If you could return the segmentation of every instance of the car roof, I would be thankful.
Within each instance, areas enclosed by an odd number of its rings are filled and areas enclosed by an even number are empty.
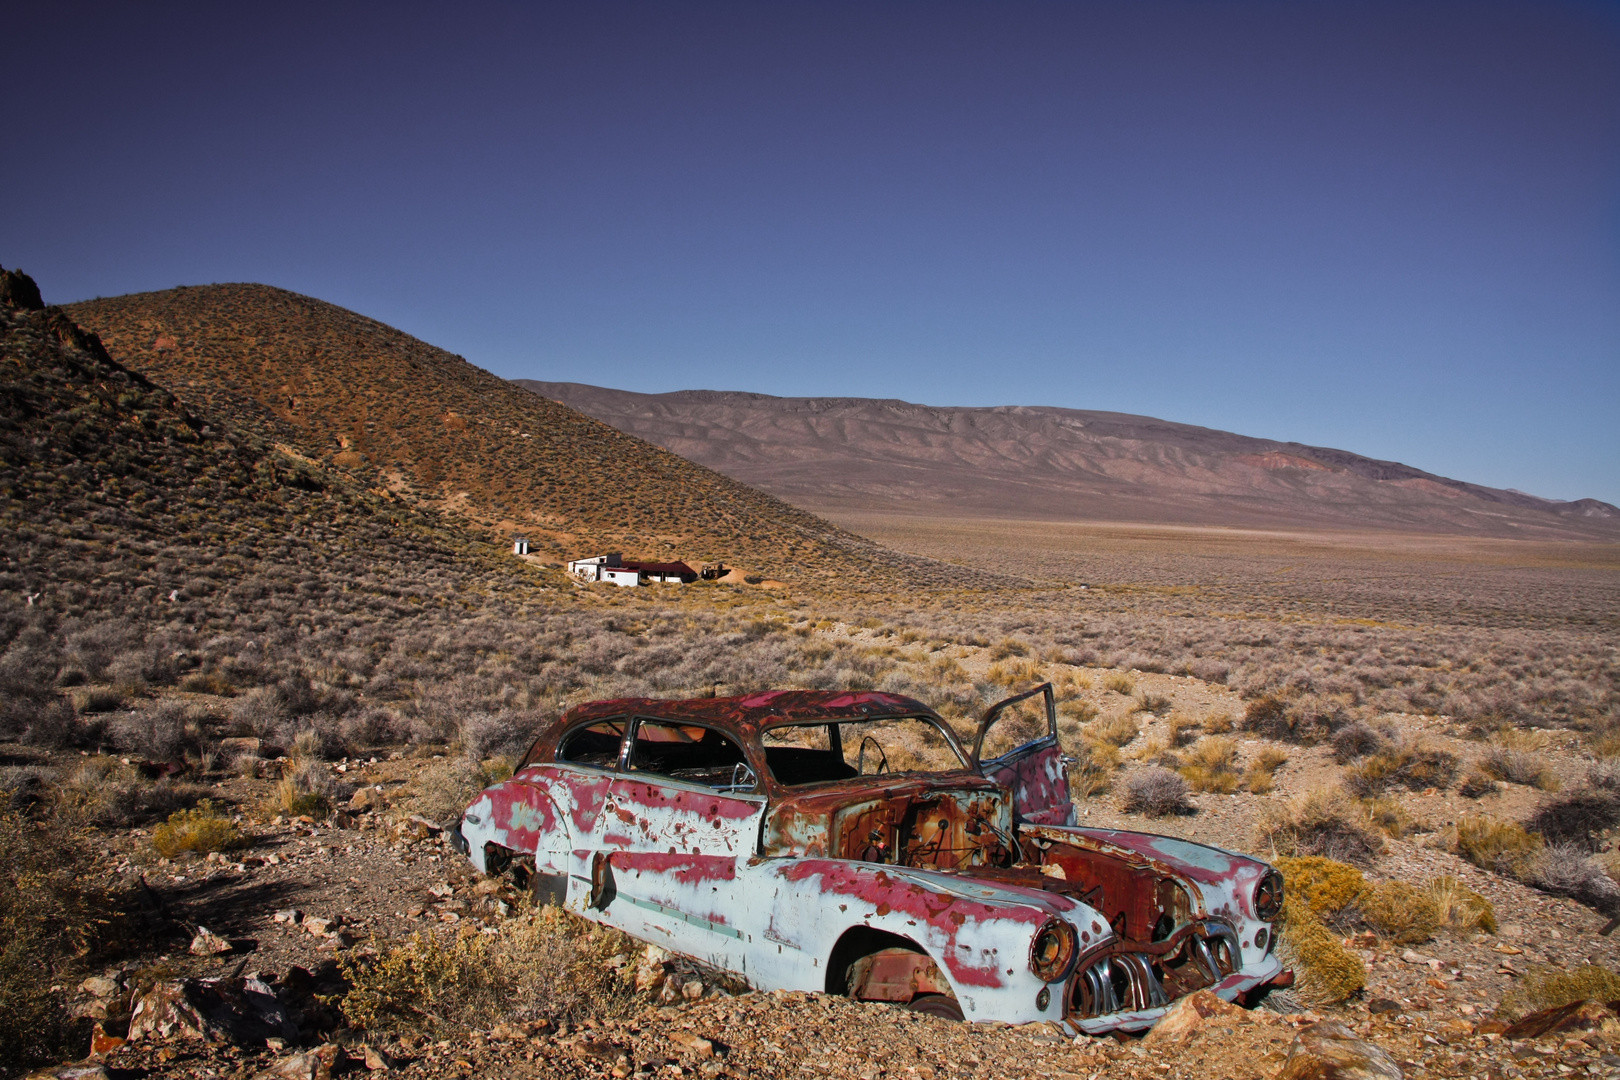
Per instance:
[[[922,702],[902,695],[873,691],[772,690],[731,697],[670,700],[643,698],[625,698],[584,703],[567,711],[559,723],[571,725],[577,721],[633,714],[754,731],[775,722],[865,720],[938,714]]]

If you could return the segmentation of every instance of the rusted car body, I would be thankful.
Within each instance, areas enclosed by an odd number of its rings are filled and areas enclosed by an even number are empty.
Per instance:
[[[1205,987],[1232,1001],[1292,980],[1275,956],[1272,922],[1282,905],[1281,877],[1261,861],[1204,845],[1150,834],[1076,827],[1051,687],[1043,685],[992,707],[969,748],[933,710],[911,698],[876,692],[773,691],[732,698],[600,701],[572,708],[537,741],[510,779],[480,793],[450,837],[482,872],[516,868],[540,898],[736,976],[754,987],[839,993],[972,1020],[1053,1021],[1088,1033],[1148,1028],[1175,998]],[[981,761],[1002,722],[1020,710],[1026,742]]]

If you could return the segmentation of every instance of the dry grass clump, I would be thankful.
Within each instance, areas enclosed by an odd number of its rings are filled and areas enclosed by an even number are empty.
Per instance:
[[[1441,875],[1430,880],[1425,888],[1429,898],[1435,906],[1441,925],[1456,933],[1465,934],[1481,931],[1494,934],[1498,926],[1492,903],[1479,893],[1468,888],[1455,876]]]
[[[1427,746],[1420,741],[1387,743],[1383,749],[1362,758],[1359,763],[1344,770],[1344,785],[1351,793],[1361,797],[1371,797],[1383,794],[1393,787],[1403,787],[1409,790],[1443,789],[1449,786],[1457,771],[1457,758],[1448,752]]]
[[[1205,734],[1224,734],[1232,732],[1236,727],[1236,723],[1230,714],[1225,712],[1220,712],[1205,718],[1202,725]]]
[[[1492,743],[1476,762],[1477,768],[1491,778],[1502,781],[1531,786],[1550,791],[1558,790],[1559,782],[1548,761],[1540,751],[1546,747],[1546,736],[1539,732],[1523,732],[1509,729],[1498,732],[1492,736]]]
[[[1525,824],[1529,831],[1539,834],[1550,845],[1572,845],[1587,852],[1598,850],[1597,835],[1620,823],[1620,797],[1613,792],[1599,788],[1588,788],[1563,796],[1541,806]]]
[[[1455,827],[1454,852],[1472,864],[1520,880],[1528,877],[1536,856],[1543,845],[1542,840],[1515,823],[1499,821],[1484,815],[1461,818]]]
[[[1385,849],[1382,839],[1369,828],[1361,808],[1340,789],[1318,788],[1281,804],[1271,803],[1263,807],[1256,828],[1256,843],[1269,847],[1276,856],[1322,855],[1335,860],[1367,867]]]
[[[989,648],[988,657],[991,661],[999,661],[1011,658],[1019,658],[1028,657],[1030,650],[1028,643],[1012,637],[1006,637]]]
[[[1337,701],[1312,694],[1293,696],[1277,693],[1266,693],[1252,700],[1246,708],[1242,725],[1243,729],[1276,741],[1303,744],[1315,743],[1330,736],[1348,721],[1344,706]]]
[[[175,812],[152,832],[152,846],[164,857],[173,858],[183,852],[203,853],[230,850],[242,845],[246,840],[229,817],[221,813],[212,801],[204,800],[195,808]]]
[[[1069,771],[1069,783],[1071,794],[1089,798],[1108,791],[1112,784],[1113,777],[1121,763],[1121,756],[1118,748],[1111,743],[1088,740],[1083,742]]]
[[[1275,787],[1275,774],[1288,760],[1288,755],[1283,751],[1275,747],[1268,746],[1261,749],[1250,761],[1245,771],[1242,783],[1245,789],[1254,794],[1266,794]]]
[[[1122,672],[1111,672],[1103,678],[1102,683],[1104,690],[1128,697],[1135,693],[1135,683],[1129,674]]]
[[[1167,697],[1144,690],[1136,698],[1135,711],[1144,712],[1159,716],[1169,711],[1173,704],[1171,700]]]
[[[1309,1005],[1326,1005],[1342,1001],[1366,987],[1366,965],[1344,947],[1339,937],[1325,926],[1307,903],[1289,894],[1285,900],[1280,929],[1279,951],[1283,959],[1299,973],[1300,979],[1295,992]]]
[[[53,814],[64,823],[72,826],[93,825],[108,827],[127,827],[148,816],[173,810],[191,796],[191,789],[176,785],[165,778],[155,782],[144,779],[136,769],[112,757],[92,756],[82,758],[74,770],[50,792]]]
[[[577,1021],[617,1016],[626,1011],[632,998],[635,964],[629,958],[643,947],[619,931],[590,924],[555,906],[526,911],[501,924],[497,934],[489,935],[466,929],[448,940],[429,933],[415,934],[407,943],[370,958],[355,952],[341,954],[340,964],[352,987],[338,1003],[350,1026],[371,1031],[423,1027],[447,1035],[490,1026],[498,1022],[544,1017]]]
[[[1357,800],[1368,824],[1392,839],[1401,839],[1411,832],[1414,824],[1412,816],[1405,810],[1397,799],[1389,796],[1379,796]]]
[[[1167,720],[1167,732],[1166,736],[1169,744],[1172,748],[1177,748],[1193,740],[1201,732],[1201,724],[1194,718],[1181,713],[1172,713]]]
[[[0,813],[0,1061],[5,1069],[23,1069],[40,1063],[78,1058],[84,1051],[87,1022],[70,1018],[64,986],[76,981],[87,968],[117,952],[130,933],[119,895],[96,884],[95,859],[78,833],[51,823],[35,823],[15,813]]]
[[[417,772],[405,789],[405,799],[401,806],[402,812],[419,815],[434,822],[445,822],[461,813],[483,788],[511,776],[511,763],[501,758],[482,763],[461,757],[436,760]]]
[[[1170,769],[1154,767],[1133,774],[1126,781],[1121,807],[1126,812],[1140,812],[1150,817],[1158,817],[1187,812],[1190,808],[1187,801],[1188,784],[1180,775]]]
[[[1458,785],[1457,792],[1464,797],[1476,799],[1495,792],[1499,786],[1497,781],[1475,767],[1465,775]]]
[[[1602,1002],[1620,1000],[1620,974],[1592,964],[1585,964],[1568,970],[1545,965],[1533,965],[1503,997],[1497,1014],[1507,1019],[1515,1019],[1543,1010],[1588,1000]]]
[[[1321,856],[1284,856],[1275,860],[1275,865],[1284,878],[1286,895],[1303,903],[1319,918],[1335,918],[1352,906],[1367,888],[1365,877],[1357,867]]]
[[[1391,880],[1375,884],[1357,899],[1362,919],[1381,934],[1398,944],[1415,944],[1429,940],[1443,922],[1439,907],[1430,893],[1398,881]]]
[[[993,663],[986,672],[986,680],[996,685],[1008,687],[1040,682],[1043,678],[1043,671],[1039,664],[1027,659],[1017,659]]]
[[[1227,794],[1236,791],[1240,784],[1240,777],[1235,765],[1237,754],[1237,740],[1227,736],[1204,736],[1184,753],[1178,772],[1194,791]]]
[[[1085,737],[1091,740],[1107,743],[1116,747],[1122,747],[1129,744],[1140,734],[1141,728],[1130,713],[1118,713],[1107,716],[1088,725],[1085,730]]]
[[[295,817],[324,818],[331,810],[341,791],[322,762],[294,758],[289,760],[287,770],[278,782],[273,799],[275,808],[284,814]]]

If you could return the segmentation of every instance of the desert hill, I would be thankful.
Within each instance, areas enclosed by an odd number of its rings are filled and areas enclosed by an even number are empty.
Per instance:
[[[571,383],[516,380],[518,384],[799,505],[822,512],[878,510],[993,518],[1096,520],[1259,527],[1375,528],[1488,536],[1615,540],[1620,537],[1620,509],[1592,499],[1564,502],[1470,484],[1340,450],[1274,441],[1128,414],[1043,407],[938,408],[901,401],[852,398],[784,398],[740,392],[688,391],[652,395]]]
[[[524,391],[464,360],[373,320],[318,300],[262,285],[230,284],[169,290],[72,304],[65,310],[104,340],[110,352],[128,367],[174,390],[201,411],[226,417],[271,443],[290,446],[315,462],[501,532],[523,532],[539,552],[563,559],[619,548],[639,556],[715,560],[799,578],[900,561],[899,557],[795,507],[555,402]]]

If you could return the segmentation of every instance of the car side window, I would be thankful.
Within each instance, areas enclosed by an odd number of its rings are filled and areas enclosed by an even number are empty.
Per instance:
[[[637,722],[631,749],[630,769],[637,772],[652,773],[725,791],[750,792],[757,788],[757,779],[747,763],[740,745],[714,729],[696,725],[644,719]]]
[[[626,724],[622,717],[593,723],[576,729],[565,736],[557,749],[556,761],[609,770],[617,767]]]

